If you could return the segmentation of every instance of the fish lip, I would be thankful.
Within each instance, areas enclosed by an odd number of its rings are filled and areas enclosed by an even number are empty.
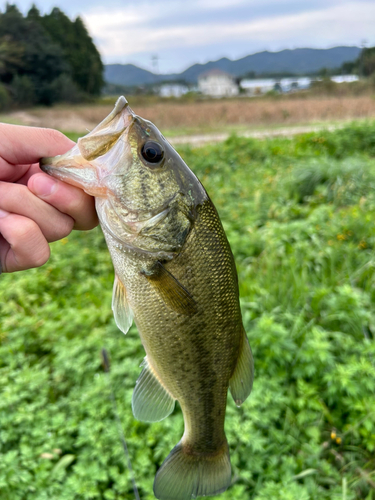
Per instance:
[[[51,167],[48,164],[47,166],[47,161],[45,160],[49,159],[44,157],[39,162],[39,168],[44,172],[48,174]]]
[[[101,196],[102,191],[98,183],[100,184],[103,172],[100,171],[99,165],[95,165],[95,160],[106,154],[108,150],[99,153],[97,157],[91,158],[87,155],[82,143],[86,138],[94,140],[113,135],[117,137],[116,143],[122,133],[126,133],[129,128],[133,125],[135,115],[124,96],[120,96],[110,114],[105,118],[90,132],[80,139],[70,150],[63,154],[52,157],[44,157],[40,159],[39,164],[41,171],[53,177],[82,189],[92,196]]]
[[[83,161],[85,159],[80,150],[79,141],[89,136],[100,136],[103,129],[106,130],[113,120],[126,109],[130,119],[128,125],[121,129],[123,132],[131,127],[134,121],[135,115],[134,111],[130,107],[128,102],[124,96],[120,96],[116,102],[113,110],[96,126],[89,133],[84,136],[79,138],[76,144],[69,150],[63,154],[51,157],[44,157],[40,159],[39,164],[42,171],[48,173],[48,170],[59,170],[65,166],[60,167],[55,164],[58,163],[72,153],[75,148],[77,149],[76,154],[82,155]],[[74,168],[80,168],[80,165],[75,164]],[[82,165],[83,169],[86,165]]]
[[[94,135],[97,131],[104,128],[108,126],[108,125],[115,117],[126,109],[134,118],[134,114],[135,115],[133,111],[130,107],[128,102],[124,96],[120,96],[117,100],[113,109],[108,116],[103,119],[99,124],[95,126],[93,130],[86,135],[92,134]]]
[[[83,170],[78,168],[60,167],[55,167],[51,165],[46,164],[44,165],[40,163],[40,169],[48,175],[63,182],[76,187],[84,191],[88,194],[92,196],[101,196],[101,192],[97,188],[97,180],[96,173],[95,169],[91,169],[91,177],[88,179],[87,174],[88,169],[85,169],[85,178],[80,177],[80,173]]]
[[[127,100],[124,96],[120,96],[117,100],[115,104],[115,106],[112,112],[114,116],[118,114],[120,112],[125,108],[129,106],[129,104]]]
[[[39,163],[39,167],[43,172],[48,173],[53,170],[57,170],[58,169],[50,164],[54,161],[54,159],[57,157],[44,157],[40,159]]]

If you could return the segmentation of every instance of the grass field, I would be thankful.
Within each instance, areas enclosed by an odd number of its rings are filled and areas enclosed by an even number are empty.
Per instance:
[[[172,137],[178,135],[204,133],[230,130],[237,131],[304,124],[336,122],[375,117],[375,100],[372,95],[352,96],[348,95],[340,96],[292,95],[272,98],[252,98],[205,100],[148,99],[134,96],[129,97],[130,104],[137,114],[157,124],[166,136]],[[40,108],[15,112],[1,116],[2,121],[55,128],[74,132],[85,133],[90,130],[111,111],[114,103],[113,98],[108,104],[77,106],[65,106],[50,108]]]
[[[375,499],[375,225],[375,122],[351,125],[339,131],[303,135],[291,139],[253,140],[234,137],[214,146],[180,149],[184,158],[201,179],[217,207],[232,247],[238,268],[244,324],[254,353],[256,378],[252,395],[239,410],[228,397],[226,428],[232,460],[233,479],[231,488],[217,499],[226,500],[334,500]],[[52,258],[43,268],[0,277],[0,500],[117,500],[134,498],[111,405],[108,381],[101,364],[100,351],[105,346],[112,356],[112,383],[142,499],[152,500],[152,481],[158,467],[182,435],[183,425],[179,407],[168,419],[156,424],[143,424],[133,419],[129,402],[144,353],[134,326],[125,338],[115,326],[110,307],[113,276],[112,265],[99,228],[89,233],[76,233],[52,245]]]

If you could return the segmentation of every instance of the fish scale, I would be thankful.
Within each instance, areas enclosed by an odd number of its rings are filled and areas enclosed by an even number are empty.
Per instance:
[[[216,209],[198,179],[152,123],[134,115],[124,98],[120,98],[111,114],[67,154],[41,160],[41,168],[51,175],[80,187],[96,197],[96,208],[116,274],[113,299],[114,316],[119,328],[126,333],[134,317],[146,355],[142,370],[133,392],[132,405],[135,418],[151,422],[161,420],[172,413],[176,399],[181,406],[185,425],[184,435],[157,472],[154,484],[154,495],[161,500],[188,500],[192,497],[217,494],[227,489],[231,481],[229,450],[224,428],[228,386],[237,405],[242,404],[251,391],[253,376],[253,363],[251,351],[242,323],[236,270],[232,253]]]

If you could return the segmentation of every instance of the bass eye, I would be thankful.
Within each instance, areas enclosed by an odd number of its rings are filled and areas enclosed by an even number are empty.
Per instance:
[[[143,146],[141,150],[141,153],[144,159],[149,163],[155,164],[160,162],[163,159],[164,155],[164,151],[159,143],[152,141],[147,141]]]

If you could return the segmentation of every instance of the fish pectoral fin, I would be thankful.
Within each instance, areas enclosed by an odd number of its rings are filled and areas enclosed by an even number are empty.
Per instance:
[[[112,301],[112,308],[116,324],[121,331],[125,334],[127,333],[132,323],[133,319],[133,314],[129,305],[127,298],[125,286],[123,284],[116,274],[114,283]]]
[[[190,294],[176,278],[168,271],[165,268],[160,262],[158,262],[151,274],[144,273],[144,275],[155,289],[159,292],[162,298],[167,305],[177,313],[190,316],[197,312],[197,306],[195,301]]]
[[[136,383],[132,398],[132,409],[134,417],[138,420],[146,422],[156,422],[164,419],[173,411],[175,404],[175,400],[161,382],[150,365],[146,357],[143,363],[143,369]]]
[[[229,388],[236,405],[239,406],[244,402],[249,395],[252,389],[254,374],[254,363],[251,348],[248,339],[244,330],[243,332],[237,365],[229,382]]]

